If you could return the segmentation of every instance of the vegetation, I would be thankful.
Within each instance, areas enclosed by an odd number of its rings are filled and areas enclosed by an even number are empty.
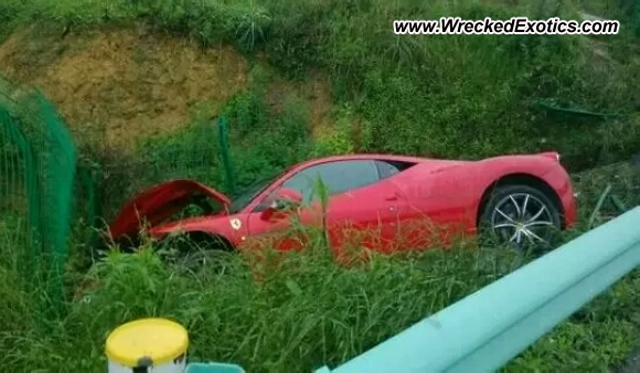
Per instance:
[[[173,318],[188,327],[192,340],[190,360],[236,361],[252,372],[304,372],[325,364],[339,364],[434,312],[508,273],[523,263],[522,257],[501,248],[476,247],[473,243],[462,243],[452,251],[433,250],[407,258],[374,258],[368,263],[346,267],[336,265],[327,255],[320,239],[314,239],[306,251],[275,261],[262,262],[263,267],[251,267],[252,259],[222,253],[218,261],[192,272],[182,263],[167,263],[146,245],[133,255],[113,251],[105,260],[95,264],[88,273],[80,270],[86,257],[78,249],[68,267],[67,288],[78,292],[69,296],[67,315],[54,321],[42,315],[42,291],[28,291],[15,269],[15,251],[7,244],[7,231],[2,231],[2,278],[0,316],[0,347],[4,352],[0,364],[7,371],[74,371],[100,371],[104,370],[103,344],[107,333],[116,325],[139,317],[160,316]],[[509,372],[548,371],[603,371],[622,362],[636,342],[639,272],[634,272],[521,355],[504,369]],[[593,207],[596,201],[608,174],[627,175],[615,183],[614,188],[620,196],[633,195],[637,204],[639,173],[625,164],[614,168],[578,176],[577,187],[582,192],[585,209]],[[261,281],[255,282],[255,268],[261,269]]]
[[[61,34],[86,27],[128,24],[139,21],[162,32],[191,37],[205,46],[229,42],[251,57],[262,50],[271,64],[289,76],[301,78],[312,68],[329,72],[337,109],[346,105],[369,135],[355,141],[354,150],[413,153],[443,157],[475,158],[502,153],[556,149],[564,153],[572,168],[579,169],[628,156],[639,144],[636,94],[639,90],[640,64],[637,49],[638,5],[630,0],[580,2],[516,1],[506,5],[491,1],[435,1],[427,2],[367,0],[353,1],[206,1],[184,0],[158,1],[147,0],[73,1],[28,0],[3,2],[0,9],[8,26],[37,21],[56,26]],[[392,33],[393,19],[432,19],[453,15],[468,19],[488,16],[501,19],[523,14],[533,19],[544,19],[555,16],[574,19],[585,9],[601,16],[621,20],[621,35],[593,38],[578,36],[467,36],[463,35],[421,36],[399,36]],[[614,122],[600,123],[592,119],[551,115],[535,106],[538,99],[554,100],[563,105],[576,105],[594,111],[629,114]]]
[[[634,0],[600,1],[405,1],[360,0],[338,1],[249,0],[245,1],[145,0],[5,0],[0,3],[0,40],[18,28],[40,23],[39,29],[64,35],[92,28],[115,28],[142,24],[158,33],[191,38],[205,48],[221,43],[233,45],[251,61],[250,86],[221,107],[231,121],[230,142],[237,183],[240,187],[273,174],[299,160],[313,156],[360,151],[404,153],[457,158],[476,158],[504,153],[559,150],[572,171],[625,159],[640,147],[640,116],[637,98],[640,87],[640,8]],[[45,284],[34,286],[21,277],[16,232],[25,219],[3,216],[0,222],[0,366],[5,371],[104,371],[103,345],[106,334],[116,325],[138,317],[159,316],[174,318],[188,327],[192,338],[191,360],[237,361],[251,372],[305,372],[324,364],[338,364],[513,270],[526,260],[501,248],[480,247],[465,241],[451,251],[434,250],[407,258],[376,258],[365,264],[342,268],[329,259],[320,239],[313,240],[306,252],[292,254],[276,264],[268,262],[261,281],[255,281],[251,258],[222,254],[218,262],[195,271],[182,263],[165,262],[146,244],[133,256],[114,251],[105,259],[93,265],[87,274],[87,233],[82,221],[76,223],[65,281],[67,293],[64,315],[50,317]],[[132,153],[115,153],[100,148],[98,135],[81,144],[81,166],[95,177],[103,217],[108,219],[127,197],[154,182],[174,176],[194,177],[227,191],[220,159],[220,139],[210,124],[216,111],[203,105],[192,118],[192,125],[183,131],[143,138]],[[506,372],[549,371],[604,371],[621,363],[636,343],[639,275],[634,272],[505,367]],[[443,16],[506,18],[512,16],[577,18],[579,10],[622,21],[621,35],[593,38],[578,36],[395,36],[391,28],[393,19],[433,19]],[[582,225],[569,235],[580,234],[590,223],[599,224],[618,212],[610,203],[596,203],[608,182],[627,208],[640,203],[639,174],[625,163],[574,175],[581,198]],[[314,136],[303,102],[292,98],[276,109],[269,101],[267,86],[281,76],[300,81],[316,70],[326,74],[332,85],[332,125]],[[548,113],[535,106],[539,99],[624,115],[606,121]]]
[[[205,47],[231,43],[253,61],[250,87],[228,102],[226,110],[231,116],[233,153],[239,186],[275,172],[297,160],[316,155],[356,151],[405,153],[437,157],[476,158],[514,152],[560,151],[567,166],[574,171],[627,158],[640,146],[640,116],[636,99],[640,88],[640,55],[637,48],[638,6],[631,0],[603,1],[514,1],[504,4],[493,1],[435,1],[427,2],[367,0],[351,1],[260,1],[130,0],[90,1],[10,0],[1,3],[0,35],[21,26],[39,23],[39,33],[64,35],[97,27],[109,28],[143,24],[159,33],[188,37]],[[218,187],[222,181],[215,149],[202,149],[212,143],[201,140],[195,148],[185,141],[190,136],[201,137],[216,111],[203,106],[194,118],[190,134],[148,140],[139,154],[114,154],[110,148],[99,153],[93,144],[86,151],[110,178],[101,183],[104,214],[120,205],[122,199],[152,182],[173,175],[204,177]],[[622,21],[620,35],[601,37],[558,35],[467,36],[463,35],[396,36],[391,29],[393,19],[434,19],[444,16],[507,18],[516,15],[528,15],[531,19],[576,18],[581,10]],[[322,71],[332,84],[332,124],[312,140],[309,121],[300,102],[287,102],[285,112],[274,113],[268,102],[266,85],[280,76],[304,80],[313,71]],[[575,105],[592,111],[624,114],[609,120],[553,114],[536,105],[542,99],[562,105]],[[88,143],[101,143],[101,135],[95,133]],[[261,54],[275,71],[261,63]],[[205,158],[193,154],[209,154]]]

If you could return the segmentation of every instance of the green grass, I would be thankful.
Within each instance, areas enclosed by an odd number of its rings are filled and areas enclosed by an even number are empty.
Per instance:
[[[135,318],[150,316],[162,316],[176,319],[188,327],[192,338],[191,359],[209,359],[240,362],[250,371],[271,371],[276,372],[307,371],[326,362],[336,364],[358,353],[416,321],[506,273],[512,268],[515,258],[495,253],[484,255],[477,251],[461,249],[452,253],[436,251],[417,260],[399,260],[377,259],[366,265],[345,268],[338,266],[321,251],[312,251],[288,257],[275,268],[264,268],[266,275],[262,282],[256,283],[245,261],[238,257],[222,258],[226,270],[220,275],[207,267],[198,272],[185,271],[184,266],[167,264],[147,248],[132,256],[115,252],[85,275],[68,279],[74,283],[88,282],[91,286],[87,292],[90,302],[69,302],[68,315],[61,320],[44,321],[36,307],[40,293],[21,293],[18,279],[12,280],[11,296],[2,298],[8,304],[0,309],[4,326],[0,331],[0,344],[5,352],[0,364],[7,371],[23,371],[25,367],[55,371],[99,371],[103,369],[102,346],[106,333],[116,325]]]
[[[634,27],[624,27],[621,36],[596,38],[606,43],[612,63],[593,60],[593,41],[580,37],[483,36],[397,37],[390,32],[392,19],[425,19],[448,15],[475,18],[488,15],[503,18],[517,14],[541,19],[557,13],[567,19],[584,5],[566,0],[557,10],[551,2],[531,2],[513,7],[485,1],[390,2],[384,1],[173,1],[13,0],[0,2],[0,41],[15,28],[43,21],[47,32],[143,23],[159,31],[197,39],[204,47],[221,42],[232,44],[252,59],[259,50],[265,53],[270,64],[292,79],[303,79],[309,70],[318,69],[329,74],[333,87],[335,132],[326,138],[312,139],[301,102],[291,101],[282,113],[274,113],[265,102],[265,85],[273,75],[254,65],[251,87],[228,102],[222,111],[230,117],[232,154],[240,186],[309,156],[364,151],[390,152],[470,158],[520,151],[560,150],[574,168],[624,159],[640,145],[637,93],[640,89],[640,59]],[[87,246],[82,225],[73,234],[73,254],[66,270],[66,315],[51,317],[44,279],[26,282],[18,266],[18,255],[25,246],[16,243],[14,222],[2,217],[0,232],[0,370],[10,372],[35,371],[104,371],[103,343],[108,332],[121,323],[140,317],[159,316],[174,318],[188,327],[192,340],[190,359],[238,362],[251,372],[303,372],[327,364],[336,365],[502,276],[525,261],[499,248],[478,248],[467,242],[449,252],[437,250],[410,258],[376,258],[366,265],[340,267],[327,258],[318,240],[308,252],[290,255],[277,269],[271,268],[263,282],[256,283],[245,259],[231,256],[220,259],[228,269],[221,275],[209,267],[193,273],[184,265],[168,263],[146,248],[131,256],[115,252],[85,273]],[[632,273],[505,367],[509,372],[604,371],[621,363],[637,342],[639,273]],[[95,148],[82,149],[83,161],[96,162],[103,215],[112,214],[122,201],[145,185],[173,176],[196,177],[217,187],[224,185],[215,133],[210,132],[210,117],[205,109],[184,132],[144,140],[133,155],[102,154]],[[624,163],[575,176],[582,222],[572,236],[584,231],[608,183],[628,208],[640,203],[638,172]],[[632,115],[613,122],[597,122],[542,113],[533,104],[538,97],[556,99],[599,111],[624,111]],[[594,1],[588,10],[638,28],[638,10],[630,0],[611,7],[612,2]],[[592,220],[598,225],[618,213],[609,200],[597,208]],[[90,302],[81,302],[73,295],[82,287]],[[361,136],[354,140],[355,123],[361,123]]]
[[[497,248],[480,248],[471,243],[462,243],[450,251],[435,250],[402,258],[377,257],[368,263],[346,267],[335,264],[318,239],[314,239],[306,251],[275,261],[268,260],[260,267],[251,267],[249,259],[234,255],[221,255],[216,262],[194,271],[183,264],[164,261],[147,245],[134,254],[113,253],[86,272],[80,270],[86,256],[77,248],[67,269],[68,313],[54,320],[46,314],[43,288],[28,288],[14,268],[15,252],[4,230],[1,235],[0,271],[3,285],[0,289],[0,347],[4,353],[0,360],[3,371],[75,371],[104,371],[103,345],[108,332],[121,323],[142,317],[157,316],[175,319],[187,327],[191,336],[190,360],[195,361],[226,361],[239,363],[251,372],[305,372],[325,364],[336,365],[349,359],[427,316],[501,277],[527,261],[514,253]],[[506,366],[507,372],[564,371],[603,371],[620,364],[636,344],[640,299],[637,295],[640,273],[636,270]],[[585,209],[594,205],[607,182],[614,181],[614,191],[631,205],[640,202],[637,191],[640,174],[625,164],[576,176],[576,188],[581,191]],[[256,268],[263,274],[262,281],[255,282],[253,272]],[[613,174],[621,175],[617,181],[608,177]]]
[[[309,70],[326,71],[333,85],[334,104],[349,106],[354,116],[364,123],[369,135],[357,144],[355,151],[397,152],[446,157],[476,158],[508,152],[528,152],[555,149],[566,155],[572,169],[576,170],[625,157],[637,150],[640,126],[637,116],[604,123],[583,118],[555,116],[540,110],[535,104],[537,99],[552,99],[577,105],[587,110],[638,113],[636,95],[640,88],[640,61],[634,29],[638,27],[637,8],[632,2],[614,4],[602,0],[589,2],[588,6],[577,0],[554,3],[545,1],[499,3],[494,1],[432,1],[428,2],[368,0],[348,1],[248,0],[244,1],[148,0],[113,0],[101,2],[90,0],[10,0],[0,5],[0,13],[6,18],[5,29],[41,22],[52,27],[40,31],[63,34],[63,30],[82,32],[83,28],[144,23],[157,31],[195,39],[205,47],[222,43],[232,44],[251,59],[259,52],[264,52],[270,64],[292,79],[303,79]],[[454,35],[432,36],[396,36],[391,26],[394,19],[436,19],[441,16],[460,16],[464,18],[507,18],[518,14],[537,19],[552,17],[573,18],[586,6],[602,16],[620,19],[623,24],[621,35],[593,38],[574,36],[476,36]],[[598,58],[596,41],[603,42],[609,59]]]

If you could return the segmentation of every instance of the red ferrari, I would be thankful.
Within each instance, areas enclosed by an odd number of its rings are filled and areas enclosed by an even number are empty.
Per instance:
[[[291,227],[293,213],[301,223],[322,227],[334,251],[339,251],[355,240],[360,247],[383,252],[431,247],[436,239],[445,245],[458,235],[487,235],[520,248],[530,245],[549,244],[553,233],[573,225],[576,218],[575,200],[569,176],[560,163],[560,155],[554,151],[538,154],[501,156],[476,161],[442,160],[406,156],[373,154],[336,156],[312,160],[295,165],[276,177],[256,183],[232,199],[196,181],[187,179],[172,180],[157,185],[135,197],[126,204],[109,227],[112,239],[137,236],[144,224],[149,227],[148,234],[157,239],[169,238],[174,232],[182,232],[195,239],[213,242],[225,249],[234,249],[255,239],[274,237]],[[286,250],[304,246],[304,237],[283,236],[272,243],[277,249]],[[206,208],[204,216],[176,219],[175,215],[194,202]],[[321,203],[318,179],[322,180],[326,201]]]

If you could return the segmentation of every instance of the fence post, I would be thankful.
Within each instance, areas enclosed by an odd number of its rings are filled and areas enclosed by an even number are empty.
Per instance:
[[[108,360],[108,373],[146,373],[150,372],[175,373],[182,373],[186,368],[186,354],[188,347],[188,333],[182,325],[166,319],[156,318],[148,318],[134,321],[124,324],[115,329],[107,338],[105,350]]]
[[[228,121],[225,115],[222,115],[219,120],[219,136],[221,155],[224,169],[225,169],[227,188],[228,192],[232,195],[235,194],[235,179],[232,166],[228,141]]]

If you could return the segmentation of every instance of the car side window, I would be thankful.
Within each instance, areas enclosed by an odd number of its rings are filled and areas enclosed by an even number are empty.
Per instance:
[[[385,161],[377,160],[375,161],[380,177],[380,179],[385,179],[399,173],[400,169],[391,163]]]
[[[292,189],[297,191],[303,196],[303,200],[306,204],[318,198],[318,194],[316,190],[317,179],[321,178],[328,191],[329,196],[346,192],[374,183],[379,180],[378,169],[374,160],[348,160],[346,161],[337,161],[324,163],[310,167],[294,175],[283,184],[283,187]]]

